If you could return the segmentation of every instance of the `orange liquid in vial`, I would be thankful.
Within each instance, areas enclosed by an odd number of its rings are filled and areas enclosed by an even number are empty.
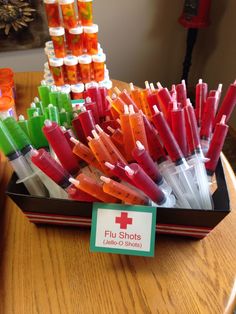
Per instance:
[[[65,43],[64,39],[64,35],[60,35],[62,36],[51,36],[51,38],[53,42],[54,49],[55,55],[58,58],[64,58],[66,55]]]
[[[57,27],[61,26],[59,11],[59,6],[57,2],[53,3],[45,3],[45,9],[47,17],[48,22],[48,26],[51,27]]]
[[[61,10],[62,14],[64,27],[68,30],[77,26],[77,21],[74,7],[74,3],[62,4],[60,3]]]
[[[83,1],[77,1],[79,17],[79,22],[84,26],[89,26],[93,24],[93,20],[92,5],[92,1],[86,2],[88,1],[81,2]]]

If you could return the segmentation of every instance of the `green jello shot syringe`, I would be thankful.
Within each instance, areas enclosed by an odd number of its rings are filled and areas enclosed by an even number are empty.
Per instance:
[[[27,189],[30,194],[36,196],[45,196],[45,190],[40,181],[39,181],[37,176],[35,176],[32,169],[22,154],[17,149],[17,145],[14,140],[11,136],[8,130],[2,121],[0,121],[0,149],[8,159],[13,169],[17,175],[19,179],[17,183],[23,183]]]

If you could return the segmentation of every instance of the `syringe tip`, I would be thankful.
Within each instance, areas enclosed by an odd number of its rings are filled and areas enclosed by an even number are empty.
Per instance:
[[[189,98],[187,98],[186,102],[187,106],[192,106],[192,104]]]
[[[61,113],[65,113],[66,111],[63,107],[60,112]]]
[[[125,168],[124,168],[127,173],[132,176],[134,173],[134,172],[129,166],[125,166]]]
[[[80,184],[79,180],[77,180],[73,178],[69,178],[69,182],[75,185],[75,186]]]
[[[32,149],[31,152],[31,156],[35,157],[39,155],[39,154],[38,150],[34,149]]]
[[[141,142],[140,141],[136,141],[136,145],[139,150],[144,150],[145,148]]]
[[[163,88],[160,82],[157,82],[157,87],[158,89],[162,89]]]
[[[33,101],[31,104],[31,108],[36,108],[36,105]]]
[[[202,84],[203,82],[203,80],[201,79],[199,79],[198,84]]]
[[[87,139],[88,141],[92,141],[92,137],[88,136]]]
[[[150,83],[150,87],[151,91],[155,91],[155,88],[153,83]]]
[[[70,141],[74,143],[74,144],[78,144],[79,142],[76,138],[72,137],[70,137]]]
[[[226,124],[226,115],[222,115],[220,122],[220,124]]]
[[[173,103],[173,109],[174,111],[178,110],[178,105],[176,100],[174,100]]]
[[[217,92],[220,93],[221,93],[223,84],[220,83],[218,86]]]
[[[35,97],[34,100],[35,103],[39,102],[39,98],[37,97]]]
[[[129,105],[129,110],[130,114],[135,114],[134,108],[133,105]]]
[[[62,132],[66,132],[66,130],[65,126],[61,126],[60,128]]]
[[[114,91],[119,95],[121,92],[119,88],[118,87],[114,87]]]
[[[99,133],[100,131],[100,133],[103,132],[103,129],[97,124],[95,126]]]
[[[19,115],[18,120],[20,121],[24,121],[25,119],[24,115]]]
[[[145,81],[145,87],[146,89],[150,89],[149,82],[147,81]]]
[[[110,96],[106,96],[106,100],[107,99],[109,103],[112,103],[112,100]]]
[[[134,89],[134,85],[131,81],[131,83],[129,83],[130,89],[132,92]]]
[[[107,126],[107,129],[112,133],[116,132],[114,131],[116,130],[111,127],[112,126]]]
[[[39,115],[39,114],[36,110],[33,114],[33,117],[38,117]]]
[[[129,110],[128,105],[124,105],[124,114],[129,114]]]
[[[92,134],[94,137],[94,138],[98,140],[99,139],[99,135],[97,134],[96,130],[92,130]]]
[[[104,183],[108,183],[112,180],[110,178],[103,176],[100,177],[101,181],[103,181]]]
[[[159,109],[158,108],[156,104],[155,106],[154,104],[153,109],[156,114],[160,113]]]
[[[52,108],[53,106],[53,104],[49,104],[48,107],[48,108]]]
[[[48,119],[47,118],[44,122],[45,126],[47,127],[51,127],[52,126],[52,122]]]
[[[104,162],[105,166],[112,170],[116,167],[115,166],[109,162],[105,162],[105,164]]]

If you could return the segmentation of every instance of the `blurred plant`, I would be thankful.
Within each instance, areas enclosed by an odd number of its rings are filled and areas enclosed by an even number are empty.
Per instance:
[[[28,23],[29,23],[34,20],[32,13],[36,10],[31,7],[30,3],[24,0],[0,0],[0,29],[3,29],[5,35],[8,35],[11,29],[13,29],[17,32],[18,31],[24,27],[28,27]]]

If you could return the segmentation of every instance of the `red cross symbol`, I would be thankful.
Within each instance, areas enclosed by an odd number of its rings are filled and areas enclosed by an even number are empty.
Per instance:
[[[115,219],[115,223],[120,224],[120,229],[127,229],[127,225],[130,224],[131,226],[132,222],[133,219],[132,218],[128,218],[128,213],[126,212],[121,212],[121,216],[120,217],[116,217]]]

